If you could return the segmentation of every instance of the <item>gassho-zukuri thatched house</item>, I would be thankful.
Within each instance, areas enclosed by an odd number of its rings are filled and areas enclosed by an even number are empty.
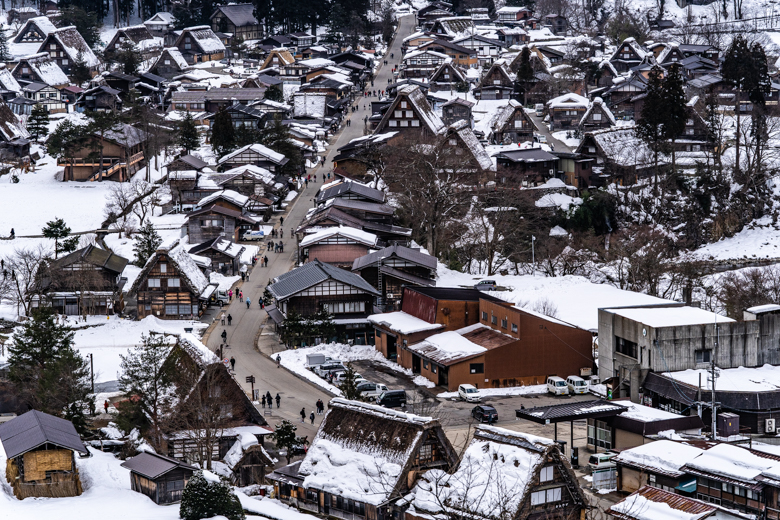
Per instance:
[[[15,496],[19,499],[31,497],[63,497],[78,496],[83,492],[75,462],[74,451],[87,456],[88,451],[71,422],[36,410],[32,410],[24,414],[0,425],[0,441],[7,456],[6,477],[10,483]]]
[[[329,409],[304,459],[276,470],[267,477],[273,483],[277,498],[301,509],[323,515],[353,520],[379,520],[391,518],[391,502],[405,494],[414,486],[419,475],[434,467],[447,472],[457,464],[457,454],[446,437],[438,420],[392,410],[378,406],[334,397],[329,404]]]

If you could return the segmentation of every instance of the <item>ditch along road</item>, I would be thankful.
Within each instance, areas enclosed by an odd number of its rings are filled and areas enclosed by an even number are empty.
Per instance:
[[[280,230],[280,216],[284,218],[284,238],[280,239],[284,244],[284,253],[265,252],[265,241],[261,246],[261,253],[269,258],[268,267],[255,266],[248,281],[240,283],[238,287],[251,302],[250,307],[236,298],[222,309],[233,317],[232,326],[216,324],[207,338],[207,346],[213,351],[217,350],[222,342],[221,335],[224,329],[227,333],[227,347],[224,351],[224,358],[235,357],[235,376],[248,394],[252,386],[245,381],[248,376],[255,376],[255,387],[262,395],[269,391],[274,398],[278,392],[281,398],[281,407],[262,410],[271,429],[283,419],[292,420],[298,427],[298,435],[306,436],[312,441],[323,416],[317,416],[312,426],[309,416],[319,398],[326,404],[332,396],[326,392],[283,368],[278,368],[271,356],[284,348],[273,331],[273,324],[258,304],[269,280],[290,270],[295,266],[297,243],[290,233],[291,228],[297,227],[307,213],[314,205],[313,199],[323,181],[323,175],[331,171],[332,158],[336,155],[337,149],[357,137],[364,135],[363,119],[370,114],[370,100],[375,98],[365,98],[359,94],[354,103],[360,110],[349,112],[347,117],[352,119],[351,126],[343,125],[340,133],[332,137],[325,161],[326,167],[311,168],[307,172],[317,177],[317,182],[310,182],[281,216],[276,214],[270,223]],[[392,78],[392,67],[400,62],[402,40],[414,31],[414,15],[400,18],[398,30],[387,54],[388,66],[381,66],[374,81],[376,89],[386,87],[388,78]],[[300,422],[300,412],[303,407],[306,414],[305,424]],[[390,53],[394,53],[394,60],[389,58]]]

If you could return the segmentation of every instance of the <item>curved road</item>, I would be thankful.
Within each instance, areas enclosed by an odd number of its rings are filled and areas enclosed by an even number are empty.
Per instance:
[[[318,181],[302,191],[284,214],[284,240],[285,252],[281,254],[262,252],[270,258],[268,268],[255,267],[251,274],[250,280],[238,286],[251,301],[251,309],[236,299],[224,309],[226,314],[232,314],[233,326],[216,325],[207,340],[207,346],[216,351],[221,343],[221,334],[223,329],[227,331],[227,343],[229,347],[223,352],[226,358],[234,357],[236,377],[246,391],[250,391],[250,384],[245,383],[247,376],[254,375],[256,379],[255,387],[263,394],[269,390],[274,397],[278,392],[281,397],[281,407],[270,412],[266,408],[266,419],[271,427],[280,422],[282,418],[291,420],[298,425],[298,434],[313,439],[322,417],[317,415],[313,426],[308,418],[318,399],[328,402],[331,395],[282,368],[278,368],[269,355],[284,348],[278,341],[270,326],[266,326],[268,319],[265,311],[260,310],[258,303],[269,280],[293,268],[296,254],[296,242],[289,237],[291,228],[298,225],[307,212],[313,205],[313,198],[322,183],[322,176],[331,170],[320,167],[308,171],[318,177]],[[363,118],[370,113],[370,101],[359,94],[354,102],[360,109],[347,115],[354,121],[351,126],[345,126],[328,148],[326,164],[331,164],[337,149],[364,133]],[[392,77],[392,65],[400,63],[402,39],[413,33],[416,18],[412,15],[400,18],[398,30],[387,54],[388,66],[381,66],[376,75],[375,86],[379,88],[387,85],[387,78]],[[307,417],[305,425],[300,423],[300,409],[305,408]],[[279,230],[279,218],[275,217],[271,222]],[[394,59],[390,60],[389,53],[394,53]]]

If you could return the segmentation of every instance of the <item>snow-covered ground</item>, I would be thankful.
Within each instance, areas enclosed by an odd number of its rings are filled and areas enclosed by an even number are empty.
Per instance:
[[[479,393],[480,397],[494,397],[515,396],[524,395],[543,394],[547,392],[547,388],[546,385],[529,385],[524,386],[505,388],[487,388],[479,389]],[[437,397],[441,399],[452,399],[458,397],[458,391],[453,392],[444,392],[437,394]]]
[[[772,216],[766,216],[755,221],[733,236],[701,247],[696,252],[700,257],[716,260],[732,260],[771,259],[780,258],[780,225],[772,222]]]
[[[342,395],[341,390],[306,368],[306,355],[316,353],[340,360],[344,363],[355,361],[372,361],[383,364],[392,370],[412,377],[413,373],[409,369],[405,369],[399,365],[386,359],[373,345],[351,345],[336,343],[330,343],[309,347],[290,350],[279,353],[282,366],[318,386],[336,395]],[[419,386],[430,387],[436,386],[430,380],[418,375],[413,378],[414,383]]]

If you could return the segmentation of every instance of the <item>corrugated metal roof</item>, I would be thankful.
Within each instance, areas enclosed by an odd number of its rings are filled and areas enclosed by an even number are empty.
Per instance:
[[[352,286],[374,295],[381,295],[378,291],[358,275],[322,262],[317,259],[276,278],[276,282],[268,287],[272,295],[278,299],[285,299],[301,291],[330,279]]]
[[[333,198],[342,196],[349,193],[353,193],[369,199],[382,203],[386,200],[384,192],[369,187],[355,182],[347,181],[328,188],[317,194],[316,202],[320,203]]]
[[[516,417],[532,421],[540,424],[564,422],[589,418],[604,417],[619,415],[627,410],[625,406],[618,405],[606,400],[598,399],[599,400],[566,403],[557,405],[552,405],[521,409],[516,410]]]
[[[197,468],[171,458],[148,452],[144,452],[123,462],[121,466],[134,472],[153,480],[176,468],[181,468],[195,471]]]
[[[85,454],[89,453],[71,422],[36,410],[32,410],[24,414],[0,425],[0,440],[6,453],[7,458],[11,459],[30,451],[38,447],[48,443]]]
[[[378,263],[384,259],[394,256],[406,260],[435,271],[437,267],[437,262],[436,258],[414,249],[395,244],[378,251],[365,255],[354,260],[352,270],[359,270],[373,264]]]
[[[645,485],[633,494],[623,500],[630,500],[633,495],[639,495],[650,501],[660,503],[665,503],[675,510],[687,513],[691,515],[701,515],[695,518],[705,518],[718,509],[715,505],[710,504],[681,495],[650,486]],[[636,518],[644,518],[644,515],[635,517],[642,511],[637,511],[633,515],[631,511],[625,512],[619,512],[610,507],[609,514],[614,517],[621,519],[632,520]]]
[[[382,273],[408,282],[416,285],[429,286],[435,285],[435,280],[422,278],[393,268],[388,266],[383,266],[379,269]]]

